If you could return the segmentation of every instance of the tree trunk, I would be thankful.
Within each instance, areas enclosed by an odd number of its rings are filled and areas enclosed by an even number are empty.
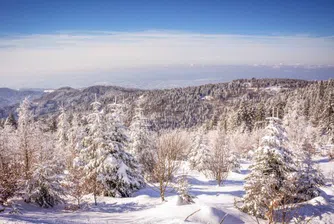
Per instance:
[[[164,191],[163,184],[164,183],[160,182],[160,196],[163,202],[164,201],[165,201],[164,193],[166,193]]]
[[[95,190],[94,192],[94,201],[96,207],[97,205],[97,196]]]

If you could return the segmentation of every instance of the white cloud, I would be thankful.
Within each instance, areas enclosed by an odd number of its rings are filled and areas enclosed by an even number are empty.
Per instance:
[[[334,65],[334,37],[290,36],[261,36],[217,34],[205,34],[163,31],[147,31],[143,32],[73,32],[49,34],[40,34],[21,36],[9,36],[0,38],[0,75],[8,78],[37,77],[44,78],[61,76],[61,74],[78,73],[113,72],[122,69],[145,68],[164,66],[195,65],[248,65],[259,64],[274,65],[278,64],[325,65]]]

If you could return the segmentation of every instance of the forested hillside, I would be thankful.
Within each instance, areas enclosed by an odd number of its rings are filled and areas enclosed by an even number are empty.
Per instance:
[[[333,129],[333,108],[334,81],[312,81],[281,79],[242,79],[227,83],[213,84],[192,87],[157,90],[148,90],[128,89],[120,87],[106,86],[94,86],[83,89],[63,88],[56,90],[33,101],[34,116],[41,116],[48,120],[55,119],[58,115],[60,105],[72,113],[80,113],[84,114],[90,109],[90,105],[96,95],[103,106],[115,102],[124,103],[124,116],[125,124],[129,126],[134,115],[135,108],[139,106],[143,109],[143,113],[149,120],[153,130],[183,128],[188,129],[205,125],[208,130],[218,128],[227,131],[252,131],[255,127],[263,126],[263,122],[267,116],[272,115],[273,110],[281,118],[294,111],[300,116],[311,122],[314,127],[320,128],[322,134]],[[16,106],[2,108],[0,113],[5,119],[10,112],[15,113]]]

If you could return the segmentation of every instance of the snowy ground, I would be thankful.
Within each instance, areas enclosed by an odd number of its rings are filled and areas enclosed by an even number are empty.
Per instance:
[[[160,199],[159,194],[153,187],[147,187],[139,191],[131,198],[114,198],[102,197],[98,198],[98,206],[94,206],[91,197],[86,198],[87,203],[83,209],[74,212],[66,209],[62,206],[52,209],[41,209],[37,206],[21,203],[23,215],[10,215],[8,212],[0,213],[0,223],[47,223],[51,224],[58,223],[72,224],[83,223],[99,223],[103,224],[122,223],[183,223],[187,222],[192,223],[219,223],[224,216],[227,214],[223,224],[257,223],[255,219],[237,210],[234,206],[234,199],[240,197],[244,194],[243,186],[245,177],[249,171],[248,170],[249,162],[243,162],[241,173],[230,173],[227,179],[222,187],[217,187],[215,181],[209,180],[202,174],[194,171],[189,171],[186,167],[182,169],[182,173],[186,172],[189,176],[189,181],[192,185],[190,192],[195,196],[195,204],[187,205],[177,205],[177,196],[172,192],[167,195],[167,202],[162,203]],[[308,217],[313,216],[311,223],[334,223],[334,188],[328,184],[323,190],[322,195],[305,204],[298,213],[304,217]],[[316,162],[324,173],[327,178],[329,178],[330,171],[334,169],[334,162],[329,162],[328,159],[318,158]],[[184,222],[185,217],[200,209],[201,210]]]

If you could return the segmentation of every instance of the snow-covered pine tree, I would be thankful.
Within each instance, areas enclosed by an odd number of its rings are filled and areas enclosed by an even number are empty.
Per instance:
[[[75,113],[72,118],[70,127],[67,134],[68,140],[68,151],[67,158],[70,163],[71,160],[71,163],[67,169],[65,177],[65,187],[67,191],[68,195],[72,196],[77,202],[78,209],[80,207],[83,196],[87,193],[87,189],[84,177],[85,173],[81,166],[84,164],[80,164],[80,152],[83,145],[81,144],[85,135],[85,128],[81,121],[81,117],[79,114]]]
[[[128,131],[124,125],[123,120],[121,114],[122,109],[122,105],[116,103],[109,105],[111,112],[110,116],[107,116],[107,124],[108,132],[110,133],[109,137],[112,143],[113,149],[111,152],[111,156],[115,159],[115,167],[111,166],[109,168],[110,171],[104,177],[102,183],[106,186],[108,190],[104,191],[104,195],[108,196],[119,197],[127,197],[131,195],[133,191],[137,190],[144,185],[144,181],[140,167],[137,160],[129,153],[125,151],[129,143]]]
[[[332,93],[328,92],[326,95],[327,99],[323,105],[324,109],[321,113],[320,115],[321,119],[322,122],[319,124],[320,128],[320,134],[326,137],[325,139],[326,139],[328,144],[334,144],[334,93]]]
[[[62,183],[64,178],[63,173],[63,167],[62,160],[59,160],[59,156],[55,148],[53,135],[49,133],[44,133],[41,129],[41,125],[37,125],[37,127],[33,136],[33,145],[35,149],[34,158],[34,162],[31,167],[31,174],[25,182],[25,187],[23,190],[24,197],[26,202],[32,202],[36,203],[40,206],[46,208],[52,207],[57,204],[63,202],[62,198],[65,194],[64,186],[63,188]]]
[[[306,139],[311,143],[311,142],[315,142],[315,138],[316,130],[313,126],[311,122],[308,120],[306,118],[301,112],[298,108],[300,108],[300,105],[295,102],[290,102],[290,100],[287,104],[286,114],[283,119],[283,124],[285,128],[286,126],[287,136],[289,140],[289,148],[296,154],[302,153],[303,155],[303,150],[301,150],[302,146]]]
[[[109,156],[109,152],[111,145],[107,138],[105,138],[105,128],[104,112],[100,110],[101,104],[95,98],[95,102],[91,104],[93,109],[92,113],[87,117],[88,123],[88,131],[87,136],[84,137],[82,141],[82,145],[78,144],[77,146],[80,151],[78,155],[79,158],[74,158],[74,166],[82,166],[84,174],[85,174],[82,181],[85,182],[86,187],[88,191],[94,195],[95,204],[97,204],[97,200],[96,197],[101,193],[103,185],[98,181],[98,177],[104,170],[104,164]],[[109,142],[104,142],[107,140]]]
[[[60,156],[60,160],[62,160],[65,167],[70,168],[72,164],[72,161],[70,157],[69,146],[69,126],[68,117],[65,108],[62,106],[60,109],[60,114],[58,117],[57,132],[57,136],[56,149]]]
[[[304,153],[303,154],[299,153],[299,157],[303,157],[298,161],[298,183],[295,185],[297,194],[296,197],[300,200],[304,201],[309,200],[320,195],[320,191],[319,186],[320,186],[324,185],[324,177],[322,173],[317,169],[314,166],[311,155],[312,155],[310,151],[305,148],[304,148],[300,150]],[[302,146],[307,147],[306,143]]]
[[[287,128],[287,135],[289,138],[289,147],[292,149],[294,156],[293,158],[298,169],[298,174],[296,177],[296,182],[295,186],[290,186],[296,193],[296,200],[300,201],[309,200],[314,197],[319,196],[320,193],[319,186],[324,184],[324,178],[322,174],[314,167],[312,160],[312,153],[314,152],[312,144],[310,142],[314,142],[314,137],[316,130],[309,121],[308,122],[304,115],[298,112],[298,106],[294,101],[289,112],[284,118],[283,122]]]
[[[280,119],[272,117],[273,118],[269,118],[269,124],[266,128],[266,134],[262,139],[261,145],[255,152],[253,164],[250,166],[251,172],[246,178],[245,189],[246,193],[243,199],[243,203],[240,209],[245,212],[252,215],[263,218],[267,218],[266,215],[273,201],[278,202],[287,199],[285,198],[295,197],[294,192],[290,192],[291,180],[295,178],[297,171],[291,152],[283,146],[286,140],[287,140],[285,130],[282,128]]]
[[[230,165],[228,166],[230,166],[230,170],[237,173],[240,173],[241,166],[240,163],[240,156],[239,156],[235,153],[231,153],[228,160],[229,160]]]
[[[198,131],[194,133],[191,149],[190,153],[188,156],[188,160],[192,169],[196,169],[200,171],[204,170],[207,164],[210,154],[208,139],[207,138],[204,127],[201,127]]]
[[[140,188],[143,184],[143,180],[138,168],[138,164],[131,154],[125,152],[125,146],[127,143],[127,137],[125,133],[125,129],[122,125],[116,108],[110,116],[106,116],[105,111],[100,110],[101,104],[96,100],[92,104],[93,109],[92,113],[88,115],[88,134],[83,139],[82,148],[79,154],[79,159],[75,160],[80,162],[78,163],[84,165],[83,169],[85,173],[85,181],[90,191],[94,196],[96,205],[96,196],[101,194],[106,196],[123,197],[129,196],[133,191]],[[117,105],[113,105],[113,109],[119,106]]]
[[[75,113],[73,116],[70,127],[68,131],[67,138],[68,136],[68,159],[72,162],[71,165],[71,169],[73,166],[73,160],[78,157],[79,153],[82,148],[82,144],[77,144],[82,142],[84,137],[87,133],[86,132],[85,126],[83,123],[82,119],[82,115]]]
[[[31,168],[33,163],[34,155],[34,147],[32,147],[33,143],[32,142],[35,129],[33,122],[33,115],[31,111],[30,110],[31,104],[27,97],[25,98],[18,108],[18,128],[17,132],[19,148],[20,160],[23,164],[22,165],[22,171],[21,171],[23,175],[25,180],[29,180],[31,173]]]
[[[153,152],[154,148],[154,141],[155,137],[154,133],[149,130],[150,125],[147,118],[144,116],[142,107],[140,105],[140,100],[139,105],[135,110],[135,115],[130,126],[130,135],[131,139],[130,148],[130,152],[140,164],[143,172],[146,177],[148,177],[152,175],[154,164],[154,154]]]

